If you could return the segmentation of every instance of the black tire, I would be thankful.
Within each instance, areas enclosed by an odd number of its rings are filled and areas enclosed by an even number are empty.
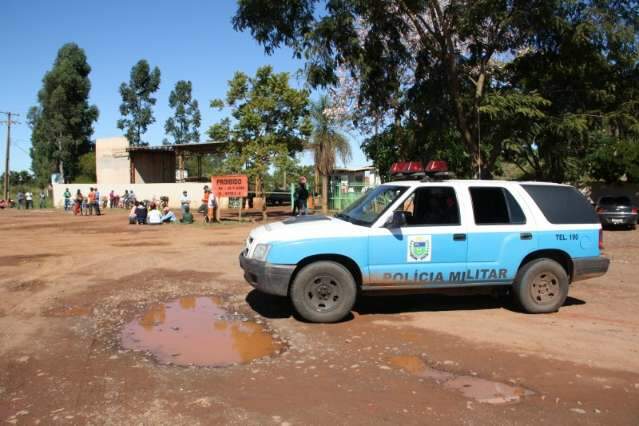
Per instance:
[[[568,294],[569,282],[568,274],[562,266],[554,260],[543,258],[531,261],[524,265],[518,272],[513,288],[513,292],[516,300],[525,311],[532,314],[556,312],[564,303]]]
[[[308,321],[318,323],[330,323],[339,321],[349,314],[355,302],[357,294],[357,287],[354,279],[349,270],[339,263],[330,261],[319,261],[305,266],[296,276],[290,288],[290,298],[295,309],[300,316]]]

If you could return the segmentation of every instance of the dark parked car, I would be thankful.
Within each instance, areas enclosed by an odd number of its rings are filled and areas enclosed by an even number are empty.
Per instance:
[[[637,222],[638,211],[636,207],[633,207],[630,198],[626,196],[603,196],[598,201],[596,207],[596,211],[599,217],[603,227],[610,226],[624,226],[631,229],[635,229]]]
[[[271,206],[274,205],[286,205],[291,204],[291,198],[290,191],[286,189],[275,189],[271,192],[267,192],[266,197],[266,204]]]

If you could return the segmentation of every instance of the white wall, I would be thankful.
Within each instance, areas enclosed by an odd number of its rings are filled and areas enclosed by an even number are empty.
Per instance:
[[[118,195],[122,196],[125,190],[134,191],[137,200],[150,200],[154,198],[159,200],[161,196],[169,196],[169,206],[173,208],[180,207],[179,200],[183,190],[187,190],[191,200],[191,208],[194,209],[200,206],[203,193],[203,188],[205,184],[211,187],[211,183],[201,182],[199,183],[168,183],[146,184],[105,184],[101,185],[95,184],[53,184],[53,200],[55,208],[63,208],[64,204],[64,192],[67,187],[70,191],[73,197],[79,188],[83,195],[87,195],[90,187],[98,187],[101,197],[108,196],[111,190],[114,190]],[[221,198],[219,202],[220,207],[225,208],[228,206],[228,198]]]
[[[98,182],[110,182],[122,184],[127,184],[130,180],[130,164],[128,152],[125,150],[129,145],[126,137],[114,137],[110,138],[100,138],[96,139],[96,174]]]

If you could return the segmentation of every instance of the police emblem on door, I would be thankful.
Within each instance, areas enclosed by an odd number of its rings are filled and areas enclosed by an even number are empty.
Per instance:
[[[430,235],[426,236],[412,236],[408,237],[407,260],[409,262],[427,262],[431,261],[432,250],[431,243],[431,236]]]

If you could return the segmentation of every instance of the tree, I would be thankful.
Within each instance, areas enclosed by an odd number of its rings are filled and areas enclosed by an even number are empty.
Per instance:
[[[91,84],[89,77],[91,71],[84,50],[73,43],[68,43],[60,48],[51,70],[44,75],[42,87],[38,93],[38,105],[30,108],[27,119],[32,131],[30,153],[32,160],[32,168],[40,185],[46,185],[52,172],[59,172],[64,179],[73,179],[78,170],[78,158],[91,149],[90,139],[93,132],[93,123],[98,119],[98,109],[88,103]]]
[[[79,171],[74,183],[95,183],[97,179],[96,170],[96,158],[95,151],[92,151],[82,155],[79,159]]]
[[[175,110],[174,117],[169,117],[165,123],[165,132],[172,136],[173,142],[165,140],[165,143],[181,144],[190,143],[198,143],[200,140],[199,128],[201,123],[201,116],[197,100],[192,99],[192,85],[190,81],[181,80],[177,82],[174,90],[170,93],[169,100],[169,106]]]
[[[544,22],[544,28],[531,37],[525,50],[516,56],[506,67],[508,87],[522,93],[536,93],[550,103],[543,108],[545,117],[533,131],[535,148],[526,154],[536,165],[536,178],[555,181],[573,181],[584,179],[589,173],[608,180],[613,179],[609,174],[617,174],[613,154],[630,139],[639,140],[639,69],[636,64],[639,57],[639,8],[636,1],[604,1],[575,0],[557,2],[552,18]],[[592,160],[604,161],[605,156],[610,168]],[[521,161],[522,157],[515,156],[514,161]],[[609,147],[609,155],[602,155]]]
[[[394,0],[381,1],[349,0],[318,2],[311,0],[240,0],[232,23],[237,30],[248,30],[269,54],[281,46],[289,46],[297,57],[306,59],[307,79],[312,86],[329,86],[335,112],[353,120],[354,124],[371,136],[365,141],[369,152],[384,155],[383,163],[398,153],[429,154],[445,151],[456,165],[467,159],[469,164],[455,171],[462,175],[492,176],[506,160],[542,180],[568,181],[582,178],[589,171],[587,157],[603,132],[620,141],[635,138],[639,111],[639,37],[639,5],[636,0],[605,1],[579,0],[456,0]]]
[[[335,120],[328,116],[326,112],[330,107],[330,101],[328,97],[323,94],[318,101],[312,104],[311,111],[311,116],[313,123],[313,130],[310,141],[307,148],[313,153],[315,166],[318,173],[321,176],[322,186],[321,194],[322,198],[322,210],[324,214],[328,214],[328,183],[329,177],[333,172],[336,162],[336,158],[339,156],[344,164],[351,158],[351,151],[349,143],[346,137],[339,131],[339,127]]]
[[[9,176],[9,183],[11,187],[18,187],[18,186],[22,187],[26,186],[28,187],[32,186],[35,182],[35,177],[26,170],[20,171],[10,171]],[[4,181],[4,172],[0,177],[0,181]]]
[[[262,66],[257,71],[255,77],[250,77],[241,72],[236,72],[233,79],[229,81],[229,86],[225,100],[217,99],[211,101],[211,107],[216,108],[230,107],[232,120],[227,117],[209,128],[208,133],[211,140],[226,141],[230,143],[227,153],[227,165],[236,172],[244,171],[250,178],[255,180],[255,192],[263,195],[262,183],[271,165],[278,157],[291,156],[302,150],[311,131],[311,125],[309,117],[309,94],[307,90],[300,90],[289,87],[289,73],[274,73],[271,66]],[[266,219],[265,204],[263,214]]]
[[[148,145],[142,139],[142,135],[146,132],[149,125],[155,122],[155,118],[153,117],[152,106],[156,104],[156,99],[152,95],[159,89],[160,81],[160,70],[156,66],[152,71],[147,61],[143,59],[132,67],[130,77],[129,83],[122,83],[119,89],[122,99],[122,103],[120,106],[120,112],[123,118],[117,121],[117,127],[122,130],[126,130],[126,136],[130,145]]]
[[[491,84],[491,76],[495,69],[494,58],[499,55],[509,53],[523,45],[532,22],[539,16],[548,13],[547,1],[496,1],[492,0],[452,1],[431,0],[421,1],[384,1],[350,0],[327,2],[324,10],[316,10],[317,1],[311,0],[291,2],[284,0],[241,0],[233,20],[236,30],[250,30],[253,36],[269,53],[283,45],[292,48],[296,56],[308,58],[307,68],[308,80],[312,86],[336,85],[339,81],[336,72],[341,66],[357,79],[358,109],[375,121],[383,119],[387,111],[393,111],[391,120],[397,128],[406,119],[422,126],[436,125],[457,131],[457,136],[470,156],[476,168],[481,166],[487,172],[491,167],[484,152],[478,145],[477,115],[479,106]],[[419,142],[436,144],[439,140]]]

